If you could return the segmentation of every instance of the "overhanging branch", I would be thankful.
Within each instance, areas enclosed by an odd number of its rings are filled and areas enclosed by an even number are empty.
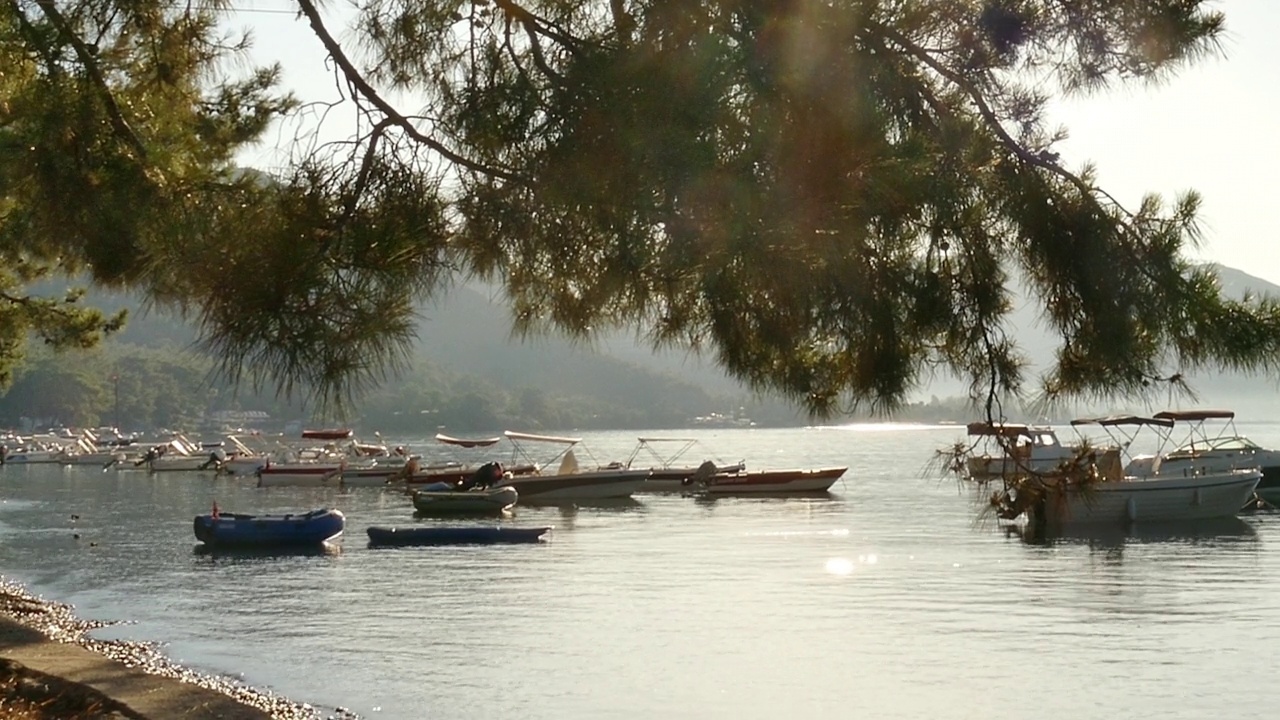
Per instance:
[[[409,137],[435,151],[452,162],[473,171],[510,181],[519,182],[520,177],[509,171],[484,165],[456,153],[419,129],[408,119],[377,93],[345,54],[325,26],[315,5],[311,0],[298,0],[300,9],[307,18],[311,27],[351,86],[396,125],[402,128]],[[51,0],[40,0],[47,3]]]
[[[106,110],[112,127],[118,137],[132,147],[140,158],[146,158],[147,154],[146,148],[123,115],[97,63],[94,52],[90,50],[52,0],[37,0],[37,4],[64,40],[71,45],[90,80],[97,90]]]

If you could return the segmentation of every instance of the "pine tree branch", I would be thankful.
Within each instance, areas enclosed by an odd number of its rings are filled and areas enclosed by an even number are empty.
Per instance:
[[[131,127],[121,111],[96,61],[95,54],[77,34],[74,29],[52,0],[36,0],[37,4],[65,41],[71,45],[90,80],[96,88],[105,107],[113,129],[119,138],[129,144],[144,160],[148,155],[145,145]]]
[[[298,0],[299,7],[308,20],[312,29],[354,90],[364,97],[396,125],[403,129],[409,137],[435,151],[445,158],[458,165],[476,172],[514,182],[523,182],[519,176],[509,171],[484,165],[456,153],[429,135],[422,132],[405,116],[399,112],[372,87],[350,60],[325,26],[315,5],[311,0]],[[51,0],[39,0],[43,3]]]
[[[958,72],[940,62],[927,51],[897,31],[870,20],[866,27],[889,40],[948,80],[968,96],[984,120],[1005,147],[1026,163],[1048,171],[1066,180],[1077,188],[1084,195],[1099,195],[1106,198],[1111,204],[1130,218],[1135,216],[1105,190],[1085,182],[1082,178],[1039,154],[1031,152],[1010,135],[982,93],[966,78]]]

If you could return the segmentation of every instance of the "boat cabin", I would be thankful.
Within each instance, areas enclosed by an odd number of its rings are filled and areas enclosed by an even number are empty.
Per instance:
[[[1059,466],[1063,461],[1074,458],[1076,449],[1062,444],[1055,431],[1050,426],[981,422],[975,422],[967,424],[967,434],[972,438],[976,438],[974,455],[968,459],[967,470],[972,479],[994,479],[1018,472],[1045,472]]]

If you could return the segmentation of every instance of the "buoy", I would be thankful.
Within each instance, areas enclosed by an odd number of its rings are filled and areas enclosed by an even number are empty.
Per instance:
[[[1127,518],[1131,523],[1137,519],[1137,510],[1135,498],[1131,497],[1127,500],[1126,507],[1126,512]]]

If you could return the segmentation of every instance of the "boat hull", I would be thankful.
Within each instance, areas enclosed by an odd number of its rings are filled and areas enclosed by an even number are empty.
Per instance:
[[[538,542],[553,528],[549,526],[526,528],[488,526],[387,528],[374,526],[366,529],[371,546],[410,546],[476,544],[525,543]]]
[[[253,476],[261,469],[268,465],[270,461],[266,456],[233,456],[223,463],[221,471],[225,474],[235,476]]]
[[[279,487],[283,486],[302,487],[313,487],[336,486],[340,483],[342,467],[334,465],[320,465],[310,466],[302,465],[270,465],[258,470],[258,487]]]
[[[521,503],[528,504],[575,500],[619,499],[629,497],[642,486],[650,474],[649,470],[608,469],[564,474],[516,476],[504,479],[497,487],[514,487],[518,492]]]
[[[206,545],[223,548],[260,548],[319,545],[341,535],[345,527],[345,517],[339,510],[320,509],[301,514],[273,515],[253,515],[229,513],[209,514],[196,516],[193,522],[193,530],[197,539]]]
[[[148,471],[152,473],[171,472],[187,472],[214,471],[218,469],[219,461],[217,457],[212,455],[160,457],[143,463]]]
[[[344,469],[341,474],[341,484],[346,487],[385,487],[398,475],[403,475],[405,471],[403,463],[394,465],[376,465],[371,467],[351,468]]]
[[[4,456],[3,464],[66,464],[66,455],[61,451],[17,451]]]
[[[764,494],[775,495],[793,493],[820,493],[828,491],[833,484],[845,474],[847,467],[832,467],[828,468],[748,472],[723,476],[713,476],[702,490],[709,495],[735,495]]]
[[[1234,516],[1251,498],[1262,474],[1255,470],[1240,470],[1212,475],[1196,475],[1164,478],[1158,477],[1098,483],[1085,492],[1072,492],[1061,498],[1046,501],[1043,519],[1050,525],[1068,525],[1102,523],[1173,522]]]
[[[651,469],[649,476],[638,492],[651,493],[676,493],[689,491],[690,487],[687,482],[697,471],[698,467],[668,467]],[[746,471],[744,465],[740,463],[730,467],[717,468],[717,475],[728,475],[739,474]]]
[[[499,514],[513,506],[518,501],[519,493],[515,488],[505,486],[481,490],[457,491],[414,491],[413,496],[413,505],[419,513],[433,515],[479,514]]]
[[[66,461],[68,465],[81,465],[101,467],[107,465],[113,465],[123,463],[127,461],[127,455],[123,452],[97,452],[95,453],[77,453],[68,455]]]
[[[426,485],[441,482],[453,485],[469,480],[481,466],[475,465],[450,464],[445,466],[423,468],[405,480],[409,486]],[[537,472],[537,466],[530,464],[504,466],[504,471],[516,476],[530,475]]]

